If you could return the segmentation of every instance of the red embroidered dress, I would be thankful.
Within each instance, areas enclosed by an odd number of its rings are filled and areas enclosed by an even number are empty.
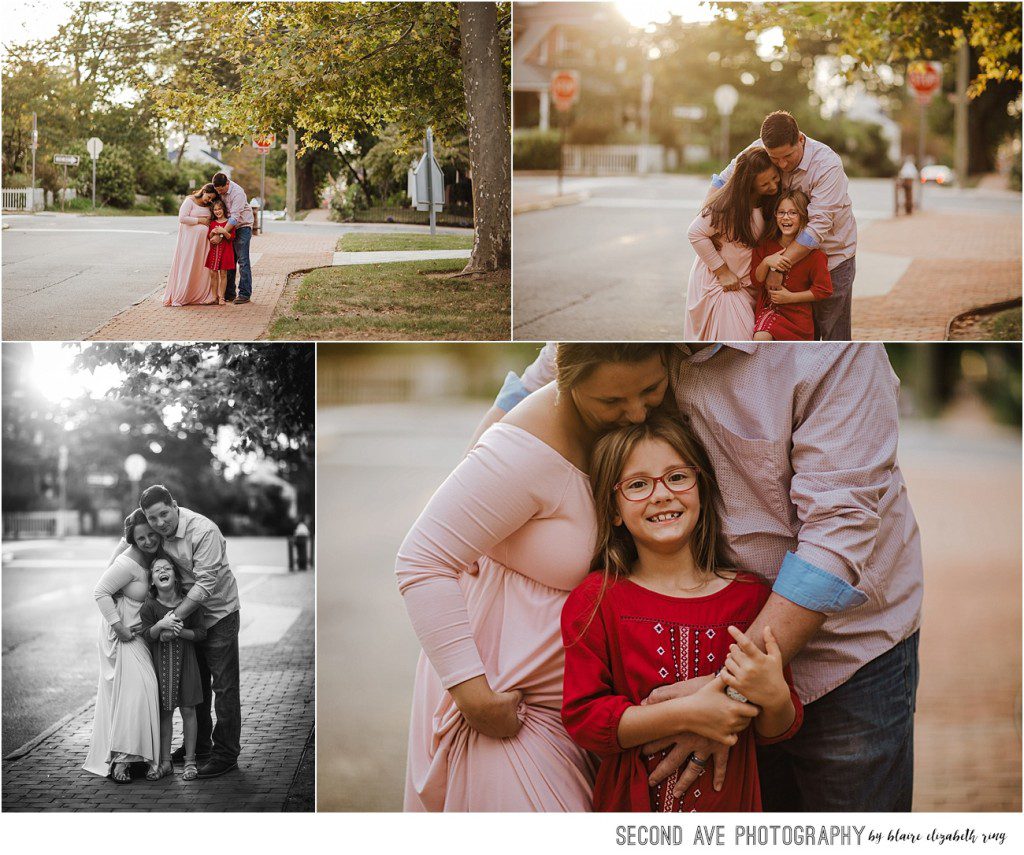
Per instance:
[[[767,240],[753,249],[751,268],[751,282],[758,288],[754,332],[770,332],[776,341],[813,341],[815,336],[812,302],[778,305],[773,302],[764,280],[757,279],[756,272],[761,262],[770,255],[784,250],[777,241]],[[796,293],[812,290],[816,301],[832,296],[833,290],[827,256],[816,248],[795,264],[784,276],[783,285],[788,291]]]
[[[723,791],[715,793],[712,784],[713,761],[706,772],[679,801],[671,795],[677,773],[655,788],[646,782],[665,752],[646,759],[638,747],[623,749],[619,744],[616,730],[625,709],[638,704],[659,686],[716,673],[725,663],[732,639],[726,628],[732,624],[745,632],[768,598],[771,589],[759,578],[744,572],[718,592],[702,597],[682,598],[656,593],[627,580],[609,583],[595,614],[594,604],[601,591],[602,574],[593,572],[570,595],[562,611],[562,630],[565,653],[563,720],[574,741],[601,757],[594,793],[594,811],[656,811],[660,812],[761,811],[755,742],[777,742],[793,736],[803,720],[802,705],[791,687],[791,693],[797,716],[788,731],[770,740],[757,737],[752,726],[742,733],[730,752]]]
[[[217,244],[211,244],[206,258],[205,267],[211,270],[233,270],[236,266],[233,247],[234,232],[229,236],[224,238]],[[227,221],[221,222],[211,221],[208,227],[208,239],[213,229],[227,225]]]

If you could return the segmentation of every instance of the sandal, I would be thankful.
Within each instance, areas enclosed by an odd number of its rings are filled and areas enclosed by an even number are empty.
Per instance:
[[[184,768],[182,776],[182,780],[187,781],[195,780],[198,776],[198,769],[195,757],[189,758],[185,757]]]
[[[122,784],[130,783],[132,779],[130,763],[126,762],[115,762],[111,766],[109,777],[117,783]]]
[[[173,772],[173,765],[169,762],[163,762],[155,766],[150,768],[146,775],[146,780],[151,781],[157,781],[170,774]]]

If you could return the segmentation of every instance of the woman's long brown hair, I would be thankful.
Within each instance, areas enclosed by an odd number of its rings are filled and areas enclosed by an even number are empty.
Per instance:
[[[200,187],[192,194],[191,194],[196,203],[208,207],[212,211],[212,206],[213,202],[220,198],[215,187],[211,182]],[[215,193],[215,199],[208,201],[204,201],[201,196],[206,193]]]
[[[752,214],[755,207],[760,207],[767,223],[770,212],[774,210],[774,196],[762,196],[759,204],[755,206],[752,200],[755,194],[755,185],[758,175],[770,169],[776,169],[764,148],[753,147],[740,154],[732,173],[724,185],[710,194],[702,211],[702,216],[709,217],[712,227],[726,240],[752,248],[760,242],[762,235],[754,233],[751,223]]]

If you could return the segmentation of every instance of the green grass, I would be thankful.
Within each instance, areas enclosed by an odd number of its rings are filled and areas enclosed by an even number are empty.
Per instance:
[[[472,249],[473,235],[471,231],[466,234],[439,234],[432,236],[428,234],[392,232],[382,233],[364,232],[354,232],[345,234],[338,240],[336,251],[362,252],[367,251],[387,251]]]
[[[271,339],[307,340],[508,340],[510,336],[510,273],[505,271],[482,277],[449,278],[464,267],[464,261],[457,259],[333,267],[316,270],[304,275],[292,302],[274,319],[268,334]]]
[[[951,331],[950,339],[958,340],[1020,341],[1022,334],[1022,310],[1019,306],[988,314],[975,315],[956,323]]]

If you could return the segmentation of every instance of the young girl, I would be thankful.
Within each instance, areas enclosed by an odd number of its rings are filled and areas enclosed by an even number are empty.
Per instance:
[[[833,288],[825,253],[815,248],[783,274],[771,269],[773,262],[795,239],[808,222],[808,197],[801,190],[788,190],[781,195],[776,208],[772,225],[765,239],[754,249],[751,267],[753,281],[759,288],[753,339],[762,341],[783,340],[814,340],[815,335],[812,302],[832,296]]]
[[[710,461],[698,439],[677,421],[658,413],[645,423],[616,430],[597,441],[590,468],[599,526],[595,570],[570,595],[561,613],[565,654],[563,721],[573,739],[602,758],[593,791],[595,811],[759,811],[761,804],[754,742],[774,742],[791,737],[802,721],[802,706],[786,680],[779,650],[768,627],[763,634],[767,653],[762,653],[742,631],[751,625],[771,591],[753,575],[729,570],[715,504],[717,489]],[[699,779],[680,799],[673,795],[679,772],[652,788],[647,779],[665,754],[644,757],[642,745],[689,732],[731,746],[726,777],[720,790]],[[702,677],[694,694],[654,704],[643,703],[656,687]],[[689,762],[701,768],[709,762],[710,751],[692,753]]]
[[[721,341],[750,340],[753,327],[756,292],[750,281],[751,251],[762,239],[765,225],[780,184],[780,173],[763,148],[754,147],[741,154],[725,184],[710,193],[701,212],[689,226],[688,237],[696,255],[688,280],[683,338],[688,341]]]
[[[196,779],[198,772],[196,757],[197,723],[195,706],[203,701],[201,680],[193,642],[206,640],[206,630],[203,626],[202,608],[196,609],[182,621],[172,611],[185,599],[180,576],[169,560],[161,558],[154,561],[150,570],[151,592],[140,612],[141,633],[149,640],[158,678],[160,697],[161,761],[150,780],[157,780],[172,772],[171,747],[174,708],[180,709],[183,728],[185,755],[183,780],[190,781]]]
[[[208,239],[210,246],[205,265],[210,271],[210,290],[216,297],[218,305],[225,305],[226,281],[226,271],[235,269],[235,261],[232,243],[234,234],[227,221],[227,211],[224,202],[218,199],[213,202],[213,217],[208,227]],[[215,228],[227,228],[230,232],[228,236],[211,234]]]

